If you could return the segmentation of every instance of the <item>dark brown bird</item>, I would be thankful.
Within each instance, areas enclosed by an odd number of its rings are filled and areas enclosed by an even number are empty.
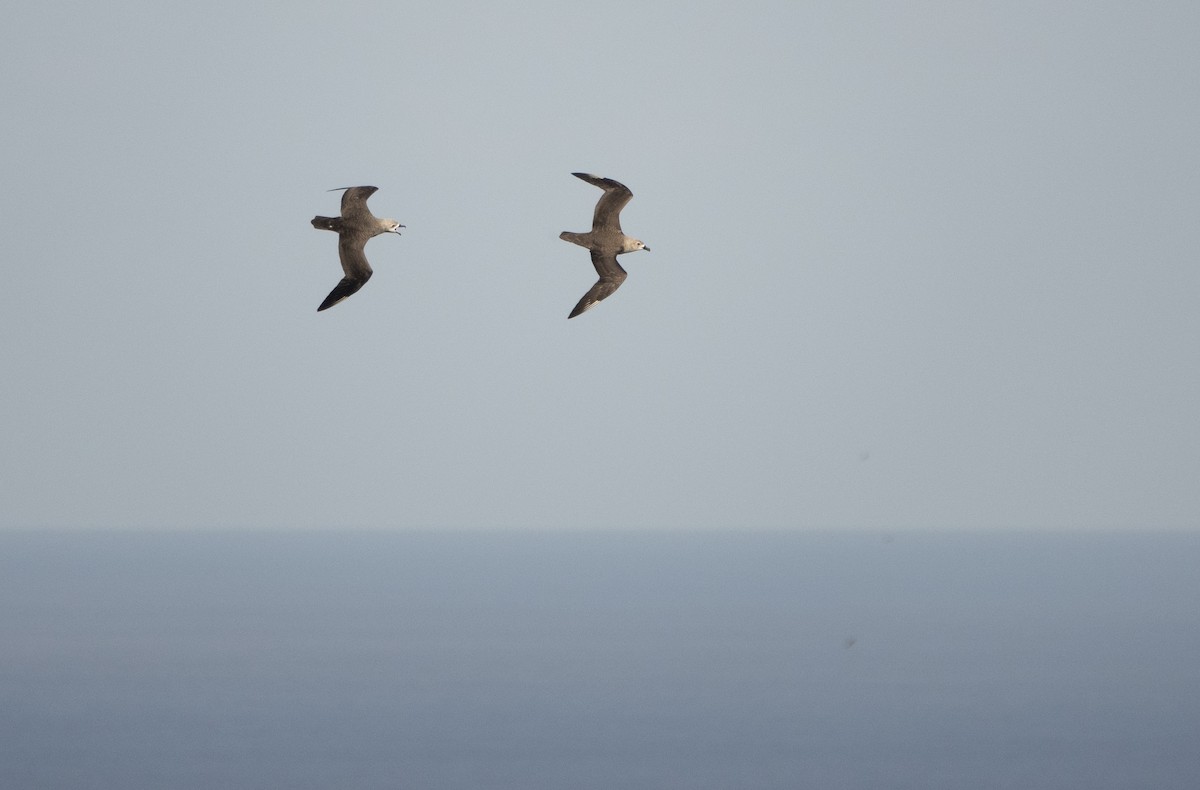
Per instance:
[[[384,233],[395,233],[400,236],[399,229],[405,227],[395,220],[376,218],[367,207],[366,201],[378,188],[373,186],[345,187],[341,202],[341,217],[315,216],[311,222],[315,228],[333,231],[339,234],[338,252],[345,276],[318,307],[318,311],[326,310],[357,292],[369,280],[373,272],[364,253],[365,243],[375,236]]]
[[[622,231],[619,218],[620,211],[633,197],[632,192],[624,185],[614,180],[583,173],[571,174],[605,191],[595,206],[592,230],[586,233],[562,232],[559,238],[590,249],[592,262],[599,276],[599,280],[581,299],[569,315],[569,319],[585,312],[616,291],[627,277],[627,273],[617,262],[617,255],[635,251],[651,249],[641,241],[625,235]]]

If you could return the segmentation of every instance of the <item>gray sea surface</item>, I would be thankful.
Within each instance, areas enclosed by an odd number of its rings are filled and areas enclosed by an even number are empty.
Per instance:
[[[0,787],[72,789],[311,788],[1011,788],[1018,789],[1200,788],[1200,535],[1174,533],[723,533],[541,532],[319,532],[0,532]]]

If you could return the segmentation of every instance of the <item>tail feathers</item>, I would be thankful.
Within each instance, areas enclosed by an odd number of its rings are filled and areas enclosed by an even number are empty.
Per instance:
[[[310,221],[314,228],[328,230],[336,232],[340,232],[342,228],[342,217],[330,217],[316,216]]]

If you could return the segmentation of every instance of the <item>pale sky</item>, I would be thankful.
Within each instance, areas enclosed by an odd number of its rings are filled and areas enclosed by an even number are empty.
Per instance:
[[[694,3],[165,3],[117,1],[105,4],[25,3],[8,10],[0,34],[4,291],[0,292],[0,528],[849,528],[1194,529],[1200,524],[1200,7],[1193,3]],[[622,256],[630,277],[614,296],[570,322],[565,316],[596,279],[586,253],[557,234],[587,230],[599,190],[569,175],[575,170],[617,179],[634,191],[622,224],[654,250]],[[376,275],[356,296],[319,315],[315,309],[341,276],[334,235],[309,226],[312,215],[337,213],[338,186],[377,185],[371,208],[408,226],[366,246]]]

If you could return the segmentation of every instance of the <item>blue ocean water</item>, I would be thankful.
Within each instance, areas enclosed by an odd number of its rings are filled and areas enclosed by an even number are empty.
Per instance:
[[[328,533],[0,533],[0,788],[523,788],[1055,788],[1198,788],[1200,778],[1200,536],[1176,534],[880,534]]]

